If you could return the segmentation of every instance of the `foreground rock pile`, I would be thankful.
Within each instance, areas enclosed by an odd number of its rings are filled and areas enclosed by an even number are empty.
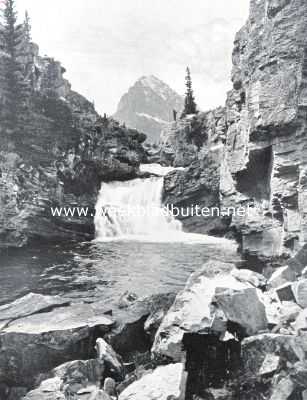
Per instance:
[[[195,399],[263,399],[278,400],[303,399],[307,392],[307,299],[306,246],[286,265],[276,269],[269,279],[258,273],[245,269],[237,269],[233,264],[210,260],[198,271],[192,274],[183,290],[177,294],[160,294],[142,300],[127,294],[120,300],[119,307],[111,312],[98,302],[90,304],[70,303],[58,297],[31,294],[0,308],[0,399],[20,400],[99,399],[144,400]]]

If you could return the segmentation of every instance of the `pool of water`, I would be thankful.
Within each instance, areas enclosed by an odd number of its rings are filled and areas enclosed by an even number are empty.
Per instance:
[[[68,243],[62,246],[52,245],[22,250],[11,250],[5,254],[0,254],[0,304],[4,304],[31,292],[53,295],[61,295],[70,298],[90,301],[95,299],[104,300],[107,306],[111,306],[116,303],[123,293],[129,291],[141,296],[164,292],[177,291],[184,286],[189,275],[200,267],[209,259],[214,259],[226,261],[238,261],[235,246],[213,241],[198,243],[155,243],[129,240],[124,241],[97,242],[77,244]]]

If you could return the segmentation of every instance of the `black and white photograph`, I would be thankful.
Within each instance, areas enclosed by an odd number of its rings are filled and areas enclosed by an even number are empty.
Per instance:
[[[0,0],[0,400],[307,400],[307,0]]]

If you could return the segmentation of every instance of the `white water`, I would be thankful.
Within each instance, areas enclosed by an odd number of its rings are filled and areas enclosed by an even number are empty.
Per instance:
[[[140,167],[140,171],[142,172],[146,172],[159,176],[164,176],[168,174],[170,172],[174,170],[184,170],[184,168],[180,167],[179,168],[169,167],[164,167],[157,163],[153,163],[155,164],[141,164]]]
[[[229,240],[216,238],[205,235],[185,233],[182,230],[181,222],[177,221],[173,216],[167,214],[162,206],[163,176],[172,170],[172,168],[166,167],[162,167],[158,164],[142,166],[142,172],[147,171],[158,176],[143,179],[139,179],[123,182],[102,183],[101,188],[96,205],[95,221],[96,237],[96,241],[123,240],[134,240],[148,242],[175,242],[198,243],[216,243],[231,244]]]
[[[133,236],[137,237],[142,236],[147,237],[161,234],[164,235],[181,230],[181,223],[170,216],[165,216],[161,204],[161,196],[163,184],[163,177],[152,177],[147,179],[137,179],[125,182],[102,183],[100,192],[96,206],[96,216],[95,221],[96,233],[97,239],[118,238]],[[103,210],[108,210],[108,215],[103,215]]]

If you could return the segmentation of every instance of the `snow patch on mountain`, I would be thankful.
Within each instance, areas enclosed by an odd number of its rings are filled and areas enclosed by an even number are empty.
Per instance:
[[[146,134],[149,142],[158,142],[162,131],[170,123],[174,120],[174,109],[179,116],[183,108],[184,99],[165,83],[155,76],[151,75],[149,76],[144,76],[137,80],[133,86],[129,89],[127,93],[123,95],[120,101],[116,112],[114,118],[125,124],[129,127],[134,128]]]

